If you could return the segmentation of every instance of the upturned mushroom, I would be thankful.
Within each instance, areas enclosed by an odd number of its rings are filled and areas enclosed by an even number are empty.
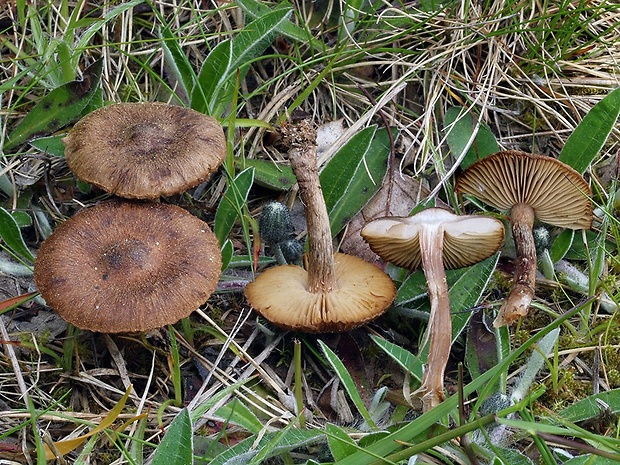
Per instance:
[[[444,398],[444,374],[450,352],[452,336],[452,329],[449,297],[445,269],[460,268],[474,264],[487,258],[497,251],[503,242],[504,228],[502,222],[493,218],[473,215],[460,216],[440,208],[429,208],[409,217],[387,217],[371,221],[362,229],[361,234],[372,250],[385,260],[407,269],[414,270],[422,266],[427,282],[431,309],[427,332],[429,339],[429,355],[421,386],[415,393],[421,398],[424,411],[428,411],[440,403]]]
[[[80,328],[107,333],[144,331],[174,323],[190,314],[206,301],[215,289],[220,275],[221,255],[217,240],[207,224],[176,206],[148,202],[110,201],[83,210],[57,228],[42,244],[37,254],[34,269],[34,280],[45,302],[67,321]]]
[[[494,322],[495,327],[509,325],[527,313],[535,292],[535,282],[537,259],[532,230],[535,219],[556,226],[573,229],[590,229],[592,222],[591,190],[588,184],[579,173],[569,166],[551,157],[516,151],[502,151],[484,158],[465,170],[458,179],[456,185],[456,192],[473,196],[501,211],[509,211],[512,233],[516,249],[516,256],[513,287],[508,298],[504,301]]]
[[[226,144],[222,127],[214,118],[186,108],[160,103],[123,103],[106,106],[92,112],[76,123],[63,140],[67,164],[77,177],[121,197],[136,199],[150,199],[180,193],[208,179],[210,175],[218,169],[226,156]]]
[[[292,145],[289,155],[291,166],[298,180],[300,198],[304,204],[307,223],[308,248],[306,269],[293,265],[275,266],[264,271],[246,287],[245,294],[250,305],[265,318],[275,324],[286,329],[315,333],[347,331],[375,319],[387,309],[396,295],[396,289],[390,277],[378,268],[357,257],[339,253],[334,254],[327,210],[321,189],[316,161],[315,132],[305,120],[295,125],[288,125],[286,129],[293,134],[290,138]]]

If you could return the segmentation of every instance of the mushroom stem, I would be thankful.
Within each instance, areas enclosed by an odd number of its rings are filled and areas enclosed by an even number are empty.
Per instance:
[[[305,215],[307,224],[308,244],[309,249],[307,270],[308,274],[308,290],[312,293],[328,292],[336,287],[336,278],[334,262],[334,253],[328,214],[320,183],[316,157],[316,134],[309,124],[302,122],[298,134],[289,153],[290,164],[298,182],[300,198],[305,205]]]
[[[534,209],[529,205],[522,202],[514,205],[511,211],[512,232],[516,250],[516,259],[513,285],[509,297],[505,300],[500,309],[497,317],[493,323],[495,328],[511,324],[520,317],[527,315],[529,307],[534,295],[537,260],[535,244],[532,231],[535,217]]]
[[[427,365],[420,388],[415,393],[422,399],[423,411],[426,412],[439,405],[444,398],[444,374],[450,352],[452,331],[449,294],[445,271],[442,258],[444,229],[440,226],[422,230],[419,235],[422,266],[426,277],[431,308],[430,317],[427,332],[430,338]]]

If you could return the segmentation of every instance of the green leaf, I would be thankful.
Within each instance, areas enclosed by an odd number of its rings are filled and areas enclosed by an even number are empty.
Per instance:
[[[565,257],[565,256],[570,249],[572,245],[575,231],[571,229],[566,229],[556,237],[549,251],[550,257],[554,264]]]
[[[214,233],[222,246],[228,237],[237,218],[241,218],[243,214],[243,207],[246,202],[248,194],[253,183],[254,177],[254,168],[247,168],[236,176],[230,183],[224,195],[221,200],[215,215],[214,228]]]
[[[620,413],[620,389],[615,389],[590,396],[575,403],[564,409],[559,413],[563,419],[572,422],[578,422],[598,417],[604,414],[616,414]]]
[[[332,236],[336,235],[365,205],[381,186],[387,167],[387,161],[390,154],[390,142],[388,132],[384,129],[378,131],[375,125],[364,129],[354,136],[339,150],[325,167],[320,174],[320,180],[330,220]]]
[[[42,152],[58,157],[64,157],[64,151],[65,147],[62,140],[65,136],[64,134],[55,136],[42,137],[34,139],[29,142],[31,146]]]
[[[161,44],[166,62],[173,74],[178,85],[177,88],[181,95],[182,100],[189,102],[190,93],[198,81],[196,74],[192,66],[187,57],[181,48],[179,42],[179,38],[172,32],[168,26],[163,26],[159,32],[161,39]]]
[[[227,238],[221,248],[222,260],[222,271],[228,268],[229,264],[230,264],[233,257],[234,249],[233,244],[231,240]]]
[[[620,87],[609,94],[592,108],[575,129],[569,137],[558,158],[561,161],[573,167],[576,171],[583,173],[589,166],[602,148],[615,125],[620,113]]]
[[[209,465],[224,465],[241,464],[260,463],[270,457],[283,454],[289,451],[324,440],[324,433],[320,430],[305,430],[293,428],[295,422],[291,421],[287,427],[280,431],[276,432],[268,432],[261,436],[260,440],[254,435],[247,438],[217,456],[209,462]]]
[[[477,133],[474,134],[478,120],[474,118],[471,112],[467,111],[462,107],[451,107],[446,112],[444,122],[444,130],[447,131],[446,137],[446,141],[454,158],[458,159],[462,154],[469,141],[473,138],[473,141],[463,158],[460,165],[464,169],[486,156],[499,151],[499,146],[495,137],[491,130],[485,123],[481,121]]]
[[[92,98],[99,85],[102,69],[102,61],[98,60],[85,71],[82,80],[69,82],[53,90],[38,102],[14,129],[8,137],[4,147],[5,151],[24,143],[29,139],[39,135],[49,134],[79,119],[83,110]]]
[[[472,315],[472,308],[478,305],[479,301],[487,286],[499,259],[499,252],[479,263],[465,269],[460,275],[456,282],[450,287],[449,294],[451,304],[452,324],[452,341],[454,342],[467,325]]]
[[[152,461],[152,465],[185,465],[193,463],[193,434],[191,418],[187,408],[183,408],[177,415],[166,431],[164,437],[158,447]]]
[[[244,428],[254,434],[260,433],[264,428],[262,424],[255,414],[248,409],[242,402],[235,398],[232,401],[218,409],[215,414],[225,420],[226,423],[230,423],[238,425]]]
[[[328,423],[325,428],[329,447],[333,458],[336,461],[340,460],[348,456],[357,451],[358,447],[356,445],[354,440],[340,427],[330,423]]]
[[[287,21],[278,25],[278,33],[299,43],[310,43],[316,51],[323,51],[325,47],[322,43],[311,36],[308,30],[300,27],[290,21]],[[265,15],[271,11],[269,7],[262,2],[255,0],[237,0],[236,3],[247,15],[253,18],[257,18]],[[281,7],[289,4],[281,1],[279,5]]]
[[[239,71],[239,79],[243,79],[252,61],[260,57],[278,34],[278,29],[283,23],[287,22],[291,12],[289,8],[280,7],[252,21],[238,33],[234,38],[220,42],[209,54],[205,60],[198,77],[198,83],[192,91],[191,108],[200,112],[215,116],[221,116],[231,99],[237,77]]]
[[[246,167],[253,167],[255,171],[255,180],[256,184],[266,188],[278,191],[287,191],[294,186],[297,181],[289,165],[279,165],[270,160],[260,159],[247,159],[242,163]]]
[[[403,348],[384,339],[374,335],[370,336],[374,342],[383,350],[398,364],[408,373],[412,375],[416,379],[421,382],[423,375],[423,365],[415,355]]]
[[[19,226],[13,217],[8,211],[1,207],[0,208],[0,236],[8,248],[14,253],[22,259],[33,264],[35,258],[26,245],[21,233]]]
[[[336,373],[353,403],[364,420],[371,429],[376,430],[377,427],[366,407],[352,377],[342,362],[334,352],[322,341],[318,339],[318,343],[326,358],[329,364]]]

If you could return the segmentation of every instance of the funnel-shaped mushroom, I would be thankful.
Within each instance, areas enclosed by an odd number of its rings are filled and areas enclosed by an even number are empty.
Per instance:
[[[226,156],[226,146],[222,127],[215,119],[190,109],[161,103],[123,103],[103,107],[89,114],[78,122],[64,139],[66,163],[77,177],[118,196],[129,198],[154,198],[180,193],[208,179],[210,175],[218,169]]]
[[[430,337],[428,362],[421,385],[417,393],[421,397],[424,411],[429,410],[440,403],[443,398],[443,379],[450,351],[452,335],[450,305],[445,272],[445,268],[458,268],[468,266],[483,260],[497,251],[501,245],[504,235],[503,223],[493,218],[470,215],[459,216],[440,208],[429,208],[409,217],[404,218],[394,217],[381,218],[370,222],[361,231],[362,236],[369,244],[372,250],[384,259],[402,267],[414,270],[421,265],[427,280],[431,310],[427,333]]]
[[[41,245],[35,261],[34,278],[41,295],[64,319],[80,328],[109,333],[143,331],[174,323],[187,316],[207,300],[216,287],[220,275],[221,255],[217,240],[207,224],[178,207],[164,204],[114,201],[100,204],[82,211],[64,223]]]
[[[471,195],[500,210],[510,211],[511,227],[517,253],[513,285],[510,295],[504,302],[494,323],[495,327],[509,325],[520,317],[526,315],[534,295],[537,259],[532,229],[535,218],[552,225],[573,229],[589,229],[592,222],[591,190],[581,175],[569,166],[551,157],[516,151],[504,151],[489,156],[477,162],[464,171],[457,181],[456,188],[457,192]]]
[[[397,293],[390,277],[378,268],[356,257],[338,253],[334,254],[327,210],[321,190],[316,162],[315,134],[304,120],[299,125],[299,131],[289,127],[295,134],[294,146],[289,153],[291,166],[298,180],[300,197],[305,205],[309,250],[306,270],[294,265],[286,265],[273,267],[263,272],[246,287],[245,295],[251,306],[272,323],[288,329],[314,333],[347,331],[376,318],[388,308]]]

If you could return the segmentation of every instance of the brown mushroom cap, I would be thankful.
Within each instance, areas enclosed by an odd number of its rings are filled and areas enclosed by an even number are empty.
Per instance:
[[[548,156],[536,155],[518,151],[503,151],[483,158],[465,170],[456,183],[456,191],[474,196],[489,205],[501,210],[507,211],[517,204],[528,204],[534,209],[536,217],[542,222],[571,229],[590,229],[592,221],[591,191],[587,183],[580,174],[568,165]]]
[[[387,309],[395,297],[396,289],[390,277],[378,268],[357,257],[336,252],[334,256],[335,263],[336,287],[328,292],[309,292],[308,287],[308,272],[301,267],[290,265],[272,267],[261,273],[256,280],[246,286],[245,296],[252,307],[267,319],[277,325],[287,329],[314,333],[347,331],[376,318]]]
[[[501,245],[504,237],[504,227],[500,220],[488,217],[473,215],[457,215],[440,208],[429,208],[409,217],[390,217],[373,220],[362,229],[361,233],[373,251],[385,260],[401,267],[413,270],[419,268],[422,260],[419,237],[423,228],[436,228],[441,224],[443,231],[443,262],[446,269],[460,268],[482,261],[497,251]]]
[[[35,261],[34,278],[39,290],[49,306],[55,309],[64,319],[80,328],[109,333],[143,331],[174,323],[187,316],[207,300],[216,287],[220,275],[221,255],[217,240],[207,224],[178,207],[164,204],[114,201],[104,203],[81,211],[63,224],[41,245]]]
[[[104,107],[92,112],[75,124],[67,136],[63,139],[67,164],[77,177],[118,196],[129,198],[154,198],[180,193],[206,180],[222,163],[226,154],[226,145],[222,127],[215,119],[187,108],[159,103],[123,103]]]

